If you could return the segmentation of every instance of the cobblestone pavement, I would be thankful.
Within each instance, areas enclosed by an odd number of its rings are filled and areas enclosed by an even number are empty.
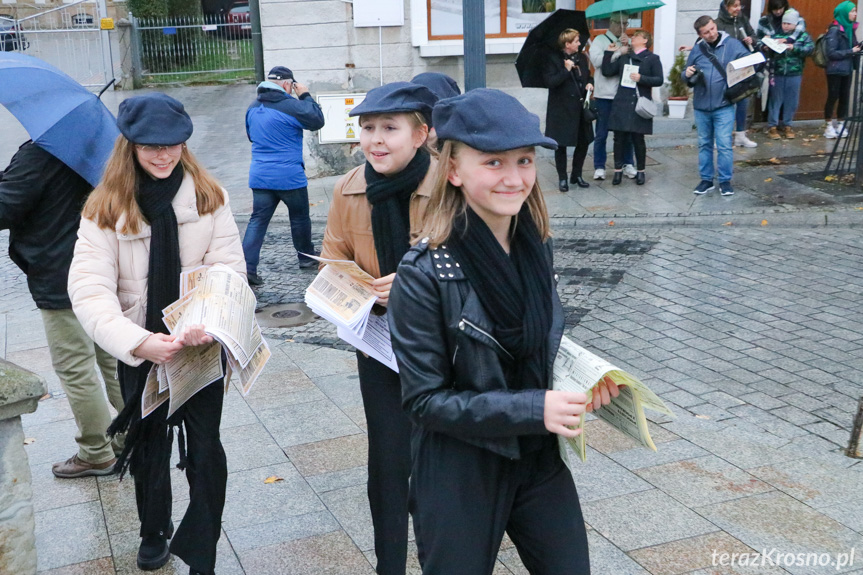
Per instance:
[[[654,417],[651,427],[659,452],[646,451],[597,420],[587,423],[588,461],[574,472],[588,526],[594,573],[614,575],[740,573],[862,573],[863,509],[859,496],[863,466],[838,452],[847,442],[856,399],[863,394],[860,377],[863,237],[855,227],[652,227],[581,229],[560,221],[555,229],[556,265],[562,277],[560,292],[569,314],[569,336],[642,378],[672,406],[677,418]],[[229,391],[222,428],[230,472],[217,574],[372,573],[373,545],[365,492],[365,425],[352,352],[335,349],[333,332],[320,320],[299,327],[265,330],[275,353],[271,364],[248,397]],[[5,262],[0,265],[0,288],[6,320],[4,356],[46,375],[55,394],[24,420],[34,484],[40,573],[133,573],[137,536],[132,482],[108,479],[55,480],[49,466],[74,451],[74,422],[50,368],[37,313],[16,307],[28,300],[23,280]],[[312,274],[297,272],[286,224],[272,225],[260,268],[268,283],[258,293],[261,305],[298,301]],[[844,568],[789,565],[728,568],[714,565],[723,552],[829,553],[832,561],[856,548],[856,563]],[[526,573],[510,543],[504,543],[495,575]],[[180,520],[188,497],[180,471],[173,470],[175,520]],[[157,573],[186,573],[177,560]],[[263,479],[275,475],[284,481],[266,485]],[[414,556],[410,573],[419,573]]]

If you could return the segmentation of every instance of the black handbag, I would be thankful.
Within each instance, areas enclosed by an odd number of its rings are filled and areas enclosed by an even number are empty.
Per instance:
[[[590,95],[589,92],[585,100],[582,112],[582,117],[586,122],[591,123],[595,121],[598,117],[598,111],[595,104],[593,100],[590,99]]]
[[[730,87],[725,89],[724,96],[730,103],[735,104],[753,95],[757,94],[761,87],[762,79],[756,74]],[[715,56],[709,52],[703,42],[699,44],[702,52],[711,62],[727,82],[727,74],[725,70],[717,60]]]

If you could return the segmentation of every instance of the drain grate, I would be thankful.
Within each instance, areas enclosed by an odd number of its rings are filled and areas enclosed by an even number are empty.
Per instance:
[[[256,317],[261,328],[284,328],[301,326],[310,323],[319,317],[311,311],[304,303],[290,303],[265,306],[256,310]]]

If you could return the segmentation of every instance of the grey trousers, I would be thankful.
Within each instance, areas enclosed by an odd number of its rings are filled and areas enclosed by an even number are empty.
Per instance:
[[[94,465],[109,461],[122,450],[122,439],[116,439],[111,443],[107,437],[106,431],[112,420],[109,410],[108,401],[119,412],[125,406],[116,376],[116,360],[92,341],[87,335],[71,309],[53,310],[42,309],[41,312],[53,366],[67,397],[79,431],[75,438],[79,448],[78,458]],[[101,372],[105,385],[104,391],[96,372],[96,364]]]

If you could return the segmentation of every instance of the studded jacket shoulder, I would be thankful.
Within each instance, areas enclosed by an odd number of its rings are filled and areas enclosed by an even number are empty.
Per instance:
[[[426,241],[421,241],[403,257],[391,292],[388,315],[393,346],[399,365],[404,405],[413,421],[424,432],[443,433],[509,458],[520,458],[518,436],[547,433],[543,421],[545,390],[512,390],[508,384],[503,366],[509,354],[494,338],[495,322],[482,307],[478,295],[462,271],[461,267],[445,244],[431,249]],[[549,369],[557,353],[564,327],[563,310],[555,289],[553,293],[553,320],[549,336]],[[552,259],[552,245],[548,241],[548,258]]]

